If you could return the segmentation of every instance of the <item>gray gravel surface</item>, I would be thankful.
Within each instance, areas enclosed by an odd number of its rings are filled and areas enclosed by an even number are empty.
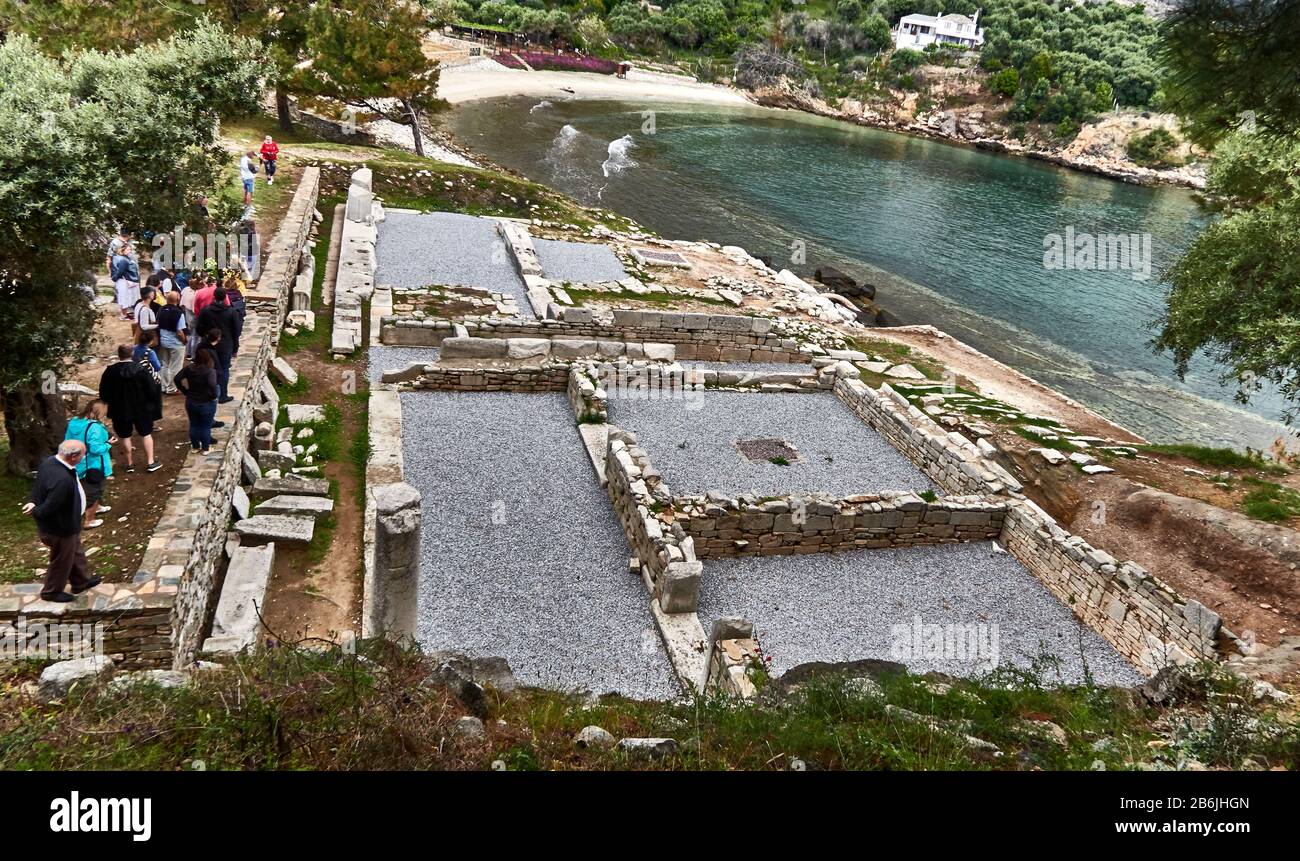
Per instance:
[[[526,308],[526,292],[509,248],[500,236],[494,220],[453,213],[388,213],[378,232],[376,282],[402,288],[437,285],[461,285],[490,290],[513,296]]]
[[[384,371],[403,369],[413,362],[422,362],[426,364],[437,363],[440,353],[439,347],[381,346],[370,346],[368,354],[368,379],[372,384],[379,383]]]
[[[937,489],[916,467],[830,393],[762,393],[707,391],[676,399],[642,400],[610,396],[609,407],[610,422],[633,432],[675,494],[698,494],[711,491],[765,495],[818,491],[839,495],[885,491]],[[776,437],[790,442],[804,460],[784,466],[747,460],[734,446],[735,441]]]
[[[812,660],[834,662],[872,658],[897,660],[917,672],[937,671],[960,676],[979,676],[992,668],[988,659],[996,654],[1000,665],[1028,667],[1043,654],[1058,659],[1041,663],[1044,681],[1069,684],[1083,682],[1085,663],[1099,684],[1134,685],[1143,678],[1110,644],[1081,622],[1009,554],[994,553],[989,542],[799,556],[706,560],[699,615],[707,632],[716,617],[739,614],[753,621],[760,644],[773,657],[773,669],[778,673]],[[924,640],[912,650],[914,618],[919,616],[923,625],[996,625],[996,639],[984,636],[985,648],[960,659],[927,656]]]
[[[505,657],[522,682],[551,688],[615,692],[642,698],[674,698],[681,693],[653,624],[648,594],[637,576],[627,571],[629,549],[610,503],[598,485],[564,395],[416,392],[402,394],[405,479],[423,493],[422,556],[418,637],[426,649],[459,649],[474,655]]]
[[[580,283],[599,281],[618,281],[628,276],[615,254],[606,245],[534,238],[533,243],[545,277],[554,281]]]

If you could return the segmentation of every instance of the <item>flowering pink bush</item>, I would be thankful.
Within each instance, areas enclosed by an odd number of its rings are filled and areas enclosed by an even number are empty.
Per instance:
[[[529,51],[500,52],[492,56],[494,60],[510,68],[523,68],[518,59],[521,59],[535,70],[577,71],[604,74],[614,74],[618,68],[617,62],[600,58],[573,54],[557,54]]]

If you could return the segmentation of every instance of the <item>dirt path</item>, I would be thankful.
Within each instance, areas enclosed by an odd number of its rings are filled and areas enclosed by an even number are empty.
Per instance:
[[[332,525],[322,524],[328,539],[307,549],[278,552],[268,591],[264,616],[268,629],[286,640],[318,639],[339,642],[347,631],[359,636],[363,573],[364,484],[362,474],[353,457],[353,443],[364,436],[366,429],[366,383],[363,352],[350,362],[335,362],[328,353],[330,321],[329,309],[321,302],[322,290],[329,286],[323,276],[312,297],[319,327],[309,342],[296,349],[287,343],[280,353],[297,371],[306,391],[283,402],[331,405],[340,411],[337,451],[323,466],[323,476],[331,480],[336,490]],[[317,241],[330,241],[329,224],[323,224]]]

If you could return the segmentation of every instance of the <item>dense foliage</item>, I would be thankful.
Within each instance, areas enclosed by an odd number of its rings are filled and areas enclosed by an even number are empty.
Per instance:
[[[1293,25],[1285,39],[1280,38],[1279,22],[1295,22],[1300,14],[1300,0],[1277,0],[1236,4],[1227,12],[1219,3],[1183,0],[1165,24],[1163,53],[1171,68],[1172,104],[1183,112],[1200,142],[1218,143],[1207,189],[1223,210],[1225,216],[1203,232],[1164,278],[1169,288],[1167,312],[1154,345],[1171,353],[1182,373],[1195,353],[1204,352],[1226,364],[1225,382],[1236,383],[1239,398],[1246,401],[1265,380],[1277,386],[1290,403],[1285,418],[1293,422],[1300,407],[1300,203],[1300,118],[1295,111],[1300,102],[1300,45]],[[1229,25],[1234,32],[1230,41],[1223,38]]]
[[[10,443],[9,470],[22,473],[49,450],[50,434],[62,434],[57,398],[51,398],[47,380],[84,351],[95,318],[80,287],[87,270],[102,262],[107,239],[119,223],[137,232],[169,230],[186,221],[197,194],[213,189],[229,158],[216,142],[218,116],[258,110],[269,66],[259,44],[205,24],[185,34],[128,54],[88,52],[54,60],[29,38],[16,34],[0,45],[0,172],[6,179],[0,186],[0,320],[0,391]]]

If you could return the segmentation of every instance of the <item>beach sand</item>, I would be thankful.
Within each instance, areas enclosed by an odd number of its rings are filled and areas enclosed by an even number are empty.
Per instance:
[[[742,94],[730,88],[699,82],[690,78],[633,69],[623,80],[612,75],[576,72],[530,71],[510,69],[489,60],[480,60],[442,69],[439,80],[439,96],[454,104],[477,100],[514,95],[527,95],[545,98],[572,98],[667,102],[682,101],[742,105],[750,104]]]

